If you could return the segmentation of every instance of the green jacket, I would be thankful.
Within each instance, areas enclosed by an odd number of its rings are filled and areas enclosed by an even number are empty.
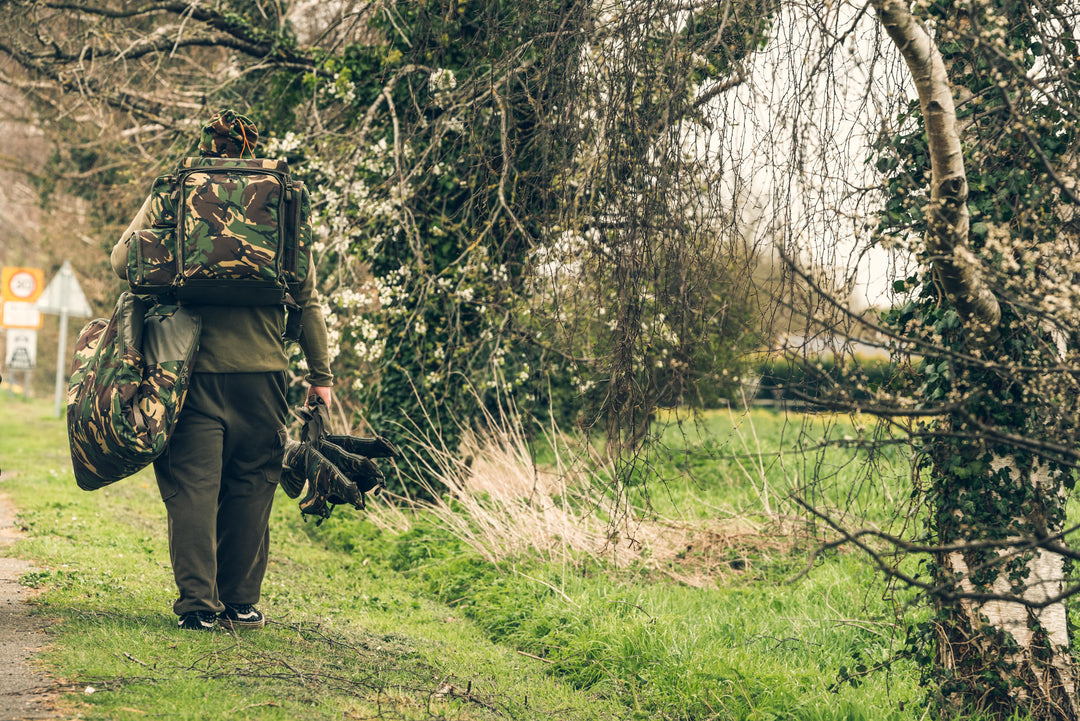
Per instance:
[[[210,306],[192,306],[192,310],[203,316],[199,352],[192,371],[206,373],[259,372],[285,370],[289,366],[282,335],[285,324],[284,307],[275,305],[250,307]],[[307,382],[314,386],[332,386],[333,380],[329,365],[328,336],[315,283],[314,265],[309,263],[310,271],[302,285],[288,289],[293,298],[302,309],[302,329],[299,342],[308,366]],[[134,230],[145,226],[150,202],[148,198],[111,252],[111,265],[120,278],[127,279],[128,241]]]

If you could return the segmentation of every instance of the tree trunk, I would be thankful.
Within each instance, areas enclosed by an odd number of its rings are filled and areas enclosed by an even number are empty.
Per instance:
[[[1040,720],[1067,721],[1080,720],[1077,669],[1071,657],[1065,606],[1060,601],[1038,609],[1017,601],[959,598],[946,594],[936,598],[939,626],[936,653],[942,695],[948,706],[960,711],[975,707],[1003,720],[1018,710]],[[935,276],[963,322],[969,347],[986,347],[996,335],[1003,316],[999,302],[980,275],[968,247],[967,179],[951,86],[945,65],[933,39],[911,14],[906,0],[871,0],[881,23],[904,57],[918,91],[931,159],[931,182],[925,243]],[[948,434],[933,443],[937,541],[943,544],[971,543],[991,538],[1034,537],[1062,530],[1064,477],[1036,461],[1021,463],[1007,452],[970,441],[947,441]],[[1065,586],[1064,560],[1060,555],[1041,550],[1019,554],[973,550],[939,555],[936,578],[953,591],[1008,596],[1039,604],[1060,594]],[[990,455],[995,459],[980,470],[970,470]],[[957,472],[957,456],[964,457],[965,473]]]
[[[975,706],[1003,719],[1018,710],[1036,719],[1060,721],[1080,719],[1077,701],[1078,673],[1072,658],[1065,605],[1059,601],[1040,608],[1005,600],[951,599],[947,596],[937,599],[939,632],[937,658],[940,668],[949,672],[941,690],[947,705],[961,709]],[[1017,557],[1014,566],[1009,565],[1011,549],[982,554],[954,552],[940,556],[938,578],[960,592],[1019,597],[1035,605],[1059,596],[1065,587],[1065,564],[1062,555],[1039,549]],[[1028,471],[1018,468],[1013,457],[1000,457],[991,464],[992,473],[1006,469],[1012,484],[1030,484],[1032,492],[1031,512],[1025,517],[1001,520],[1003,528],[1012,520],[1017,527],[1036,529],[1036,536],[1060,532],[1060,524],[1047,525],[1045,517],[1057,515],[1045,511],[1065,503],[1062,475],[1038,466]],[[938,540],[949,543],[983,540],[987,534],[960,521],[961,537]],[[973,583],[990,561],[991,583]]]
[[[992,337],[1001,316],[997,299],[983,281],[968,256],[969,212],[967,206],[968,188],[952,90],[944,63],[934,41],[909,12],[907,2],[898,0],[873,0],[879,19],[908,65],[919,96],[931,159],[930,203],[928,209],[926,245],[940,283],[968,326],[986,341]]]

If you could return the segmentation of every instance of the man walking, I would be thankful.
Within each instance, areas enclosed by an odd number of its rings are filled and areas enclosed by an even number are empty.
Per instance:
[[[230,629],[255,629],[264,627],[265,617],[256,607],[268,561],[270,512],[281,469],[286,437],[286,371],[288,364],[284,346],[285,314],[283,305],[189,305],[203,318],[200,346],[182,411],[165,452],[154,463],[156,478],[167,511],[170,558],[179,596],[173,607],[180,629],[209,630],[218,625]],[[315,272],[309,256],[307,276],[288,290],[303,312],[299,341],[308,365],[309,396],[316,395],[330,406],[332,384],[325,326],[314,281]],[[198,151],[203,158],[252,158],[259,137],[255,125],[245,117],[228,110],[215,114],[204,127]],[[147,227],[150,198],[111,252],[112,267],[121,277],[126,277],[129,240],[136,229]]]

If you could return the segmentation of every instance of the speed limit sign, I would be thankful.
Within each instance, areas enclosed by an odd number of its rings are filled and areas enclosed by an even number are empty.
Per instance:
[[[44,272],[41,268],[5,267],[0,271],[0,300],[31,303],[37,300],[44,290]]]

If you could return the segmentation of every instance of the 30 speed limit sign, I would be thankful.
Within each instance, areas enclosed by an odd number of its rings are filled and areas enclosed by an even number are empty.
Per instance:
[[[44,290],[44,272],[41,268],[5,267],[0,270],[0,300],[31,303],[37,300]]]

